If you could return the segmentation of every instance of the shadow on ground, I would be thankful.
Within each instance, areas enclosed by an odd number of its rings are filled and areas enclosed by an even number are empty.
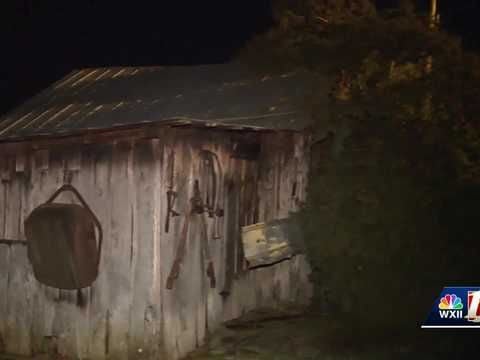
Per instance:
[[[473,329],[454,333],[443,331],[421,330],[415,332],[405,333],[393,331],[389,334],[378,334],[373,330],[366,330],[353,324],[349,330],[344,328],[345,321],[336,321],[333,317],[312,313],[273,313],[266,311],[260,311],[228,323],[212,336],[208,344],[189,356],[188,360],[208,360],[233,359],[237,360],[258,359],[262,360],[305,359],[339,360],[348,359],[354,360],[379,359],[454,359],[471,354],[476,340],[480,339],[480,334]]]

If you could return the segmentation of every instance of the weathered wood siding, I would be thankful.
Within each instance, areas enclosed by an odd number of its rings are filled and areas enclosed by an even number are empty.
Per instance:
[[[79,359],[178,359],[205,342],[208,333],[222,322],[236,317],[256,307],[271,306],[284,302],[308,303],[311,291],[308,279],[308,265],[303,256],[268,267],[246,272],[239,244],[239,226],[286,216],[304,200],[307,168],[303,136],[292,133],[244,133],[166,128],[147,137],[118,136],[116,140],[88,143],[66,141],[53,144],[34,144],[14,149],[0,144],[0,239],[24,239],[23,221],[34,208],[44,202],[69,177],[102,222],[104,237],[100,274],[93,286],[79,291],[58,290],[44,286],[35,280],[27,256],[25,246],[0,244],[0,351],[24,355],[52,352]],[[165,284],[173,262],[185,214],[189,209],[194,180],[199,178],[199,149],[207,149],[217,153],[223,168],[221,203],[226,215],[221,219],[222,239],[208,238],[217,278],[217,287],[211,290],[206,273],[206,264],[202,256],[198,219],[193,219],[188,236],[186,258],[174,288],[167,291]],[[174,208],[182,214],[172,218],[169,233],[165,233],[164,226],[167,206],[166,193],[169,182],[168,159],[173,150],[175,154],[174,190],[179,194]],[[260,156],[256,162],[232,157],[232,144],[256,137],[262,144]],[[73,198],[62,194],[59,200],[69,203]],[[207,217],[208,234],[212,233],[212,220]],[[219,293],[228,289],[231,295],[223,297]]]

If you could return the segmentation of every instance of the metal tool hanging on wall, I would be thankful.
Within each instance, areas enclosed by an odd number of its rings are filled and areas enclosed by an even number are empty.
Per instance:
[[[205,202],[205,211],[207,211],[209,218],[213,218],[214,221],[212,229],[212,238],[217,239],[221,238],[222,229],[219,228],[220,224],[218,219],[224,217],[224,209],[219,206],[219,202],[221,198],[222,186],[221,181],[223,177],[222,167],[217,155],[215,153],[208,150],[202,150],[200,153],[201,163],[200,170],[203,180],[203,189],[202,193],[204,194]]]
[[[186,253],[186,246],[189,228],[190,224],[194,218],[200,223],[201,244],[202,253],[207,264],[207,268],[206,273],[210,280],[210,288],[216,288],[216,280],[214,266],[210,254],[208,242],[207,226],[204,215],[205,210],[205,206],[200,193],[199,182],[195,179],[194,186],[193,196],[190,200],[190,209],[185,218],[180,238],[178,244],[174,261],[169,275],[167,279],[166,288],[169,289],[173,289],[175,280],[179,277],[181,266],[184,260]]]
[[[202,192],[205,198],[205,208],[210,218],[215,218],[212,237],[215,239],[221,238],[221,229],[219,229],[219,223],[216,219],[224,216],[224,210],[219,206],[218,202],[222,190],[220,181],[223,177],[221,165],[217,155],[211,151],[205,150],[200,150],[200,156],[201,160],[200,171],[203,175],[202,188]],[[168,165],[168,189],[166,194],[167,200],[167,206],[165,220],[165,225],[164,229],[167,234],[170,230],[171,218],[181,215],[174,209],[177,198],[177,191],[174,191],[175,185],[175,155],[173,151],[169,154]]]
[[[34,209],[25,221],[25,233],[27,240],[28,257],[32,265],[35,278],[41,283],[55,288],[73,290],[88,287],[95,281],[98,275],[101,255],[103,233],[100,222],[81,195],[72,185],[66,184],[61,187],[42,205]],[[74,194],[81,205],[76,204],[54,203],[55,199],[63,192],[70,192]]]
[[[167,289],[173,289],[175,280],[179,277],[181,266],[185,257],[188,232],[191,221],[195,218],[200,224],[200,230],[202,246],[202,253],[207,264],[206,273],[210,280],[210,288],[216,288],[216,282],[214,265],[210,255],[208,240],[207,225],[205,217],[205,213],[215,220],[220,217],[224,217],[224,210],[219,206],[220,190],[220,182],[222,178],[222,172],[220,163],[216,154],[207,150],[202,150],[200,153],[201,164],[200,165],[200,172],[202,180],[202,185],[197,178],[194,183],[193,195],[190,201],[190,208],[185,217],[184,223],[178,244],[175,259],[166,284]],[[218,220],[213,223],[212,238],[216,239],[220,237],[220,232],[218,229]]]
[[[168,189],[166,194],[167,198],[167,206],[165,224],[165,233],[168,233],[170,228],[171,217],[179,216],[180,214],[174,210],[174,206],[177,198],[177,193],[174,189],[174,182],[175,160],[175,153],[172,151],[169,156],[168,165],[168,170],[169,178]]]

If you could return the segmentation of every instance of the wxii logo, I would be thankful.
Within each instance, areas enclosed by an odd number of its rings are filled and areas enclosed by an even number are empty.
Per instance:
[[[430,309],[427,319],[421,325],[422,328],[480,328],[480,286],[473,286],[469,287],[444,287],[439,296],[435,301]]]
[[[445,319],[461,319],[463,316],[463,304],[461,298],[454,294],[447,294],[442,297],[438,305],[440,318]]]

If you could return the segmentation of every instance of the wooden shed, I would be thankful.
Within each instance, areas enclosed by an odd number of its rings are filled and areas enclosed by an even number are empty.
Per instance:
[[[301,130],[309,115],[301,111],[307,89],[308,74],[298,72],[273,76],[253,73],[237,64],[188,67],[116,68],[88,69],[73,72],[0,120],[0,353],[27,355],[54,353],[73,359],[179,359],[205,342],[209,334],[223,322],[260,307],[274,307],[284,303],[307,304],[310,298],[309,267],[304,255],[298,254],[269,266],[249,267],[244,255],[240,227],[287,217],[304,202],[308,165],[308,138]],[[34,274],[24,221],[66,183],[78,191],[100,222],[103,239],[97,279],[90,285],[79,289],[61,289],[45,285]],[[61,261],[65,255],[51,244],[52,238],[40,250],[54,261]],[[79,203],[72,194],[64,192],[55,201],[67,204]]]

